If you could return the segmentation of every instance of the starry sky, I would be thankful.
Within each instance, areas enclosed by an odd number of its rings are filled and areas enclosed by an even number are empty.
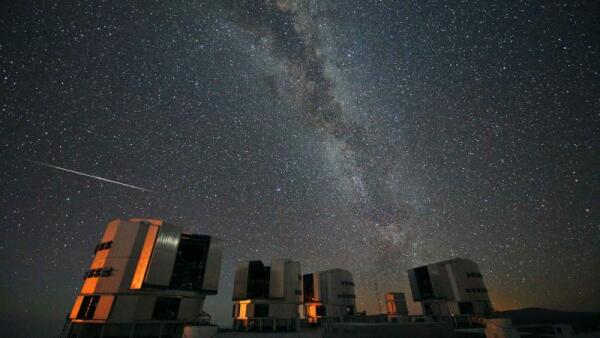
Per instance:
[[[217,1],[4,1],[0,6],[0,282],[0,328],[14,336],[58,334],[71,307],[106,223],[113,218],[151,217],[182,225],[186,230],[213,235],[226,241],[219,294],[208,299],[205,308],[219,324],[229,325],[234,266],[238,260],[289,257],[301,261],[303,273],[338,267],[354,272],[358,309],[378,313],[376,291],[408,291],[407,268],[459,256],[478,262],[495,306],[499,310],[533,306],[574,311],[600,311],[600,4],[594,1],[252,1]],[[46,167],[30,161],[38,161],[149,189],[143,191]]]

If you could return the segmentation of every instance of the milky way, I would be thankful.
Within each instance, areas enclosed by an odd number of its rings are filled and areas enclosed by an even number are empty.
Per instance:
[[[293,109],[297,110],[308,126],[322,132],[321,141],[329,154],[327,160],[331,162],[339,176],[338,180],[349,189],[351,199],[362,209],[367,219],[356,220],[371,226],[397,226],[406,219],[406,208],[386,189],[386,175],[390,175],[390,167],[397,159],[390,156],[389,161],[381,160],[388,156],[389,143],[384,149],[377,149],[376,145],[386,142],[369,132],[369,126],[359,122],[342,106],[343,99],[338,96],[347,94],[337,90],[333,73],[341,73],[329,60],[328,49],[321,40],[322,33],[319,26],[325,23],[319,19],[318,8],[309,2],[283,1],[265,3],[257,7],[254,1],[243,2],[233,1],[227,8],[233,12],[233,20],[242,30],[251,32],[258,41],[264,39],[263,47],[278,61],[283,64],[283,72],[276,81],[274,89],[279,95],[289,99],[294,103]],[[379,171],[376,167],[383,166]]]
[[[592,2],[540,2],[329,1],[221,1],[207,2],[7,2],[2,4],[0,146],[2,150],[0,249],[0,328],[5,336],[38,336],[49,331],[58,333],[76,295],[105,224],[113,218],[156,217],[226,240],[219,294],[208,299],[206,309],[217,323],[229,325],[234,266],[238,260],[289,257],[299,260],[305,272],[337,267],[354,272],[358,310],[379,311],[375,290],[409,292],[406,268],[458,256],[469,258],[479,263],[496,309],[532,306],[589,311],[600,311],[600,209],[600,95],[599,4]],[[25,158],[137,185],[153,192],[140,191],[34,165]]]

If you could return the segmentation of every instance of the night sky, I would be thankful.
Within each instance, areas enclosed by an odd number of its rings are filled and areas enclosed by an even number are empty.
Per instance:
[[[600,311],[600,4],[596,1],[231,1],[3,1],[0,7],[0,157],[0,328],[6,336],[57,336],[73,303],[106,223],[114,218],[151,217],[182,225],[186,230],[213,235],[226,241],[219,295],[210,297],[205,308],[219,324],[230,324],[233,269],[238,260],[288,257],[301,261],[303,273],[337,267],[354,273],[358,310],[379,311],[374,290],[410,292],[406,276],[407,268],[459,256],[478,262],[495,306],[499,310],[532,306],[576,311]],[[38,161],[145,188],[152,193],[46,167],[30,161]]]

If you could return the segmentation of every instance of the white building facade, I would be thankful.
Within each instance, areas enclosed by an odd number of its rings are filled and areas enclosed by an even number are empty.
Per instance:
[[[302,291],[303,293],[303,303],[300,312],[301,317],[306,319],[309,324],[317,324],[325,318],[333,319],[342,321],[343,319],[354,315],[356,310],[353,275],[348,271],[341,269],[333,269],[324,271],[313,273],[303,275]]]
[[[470,260],[461,258],[457,258],[407,270],[411,289],[414,300],[421,303],[423,314],[435,316],[478,315],[485,315],[492,312],[492,306],[480,270],[476,263]]]
[[[271,266],[266,266],[260,261],[244,261],[238,264],[235,271],[232,314],[233,320],[233,328],[237,330],[278,331],[292,331],[298,329],[298,309],[301,299],[301,286],[300,263],[289,259],[276,259],[271,262]]]

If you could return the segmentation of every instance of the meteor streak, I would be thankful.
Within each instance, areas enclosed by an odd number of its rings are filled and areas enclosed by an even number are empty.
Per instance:
[[[76,171],[45,163],[28,159],[24,159],[31,163],[64,171],[84,176],[96,179],[107,182],[112,183],[131,188],[143,191],[154,192],[151,190],[147,189],[128,184],[112,180],[97,176],[88,174],[81,172]]]

